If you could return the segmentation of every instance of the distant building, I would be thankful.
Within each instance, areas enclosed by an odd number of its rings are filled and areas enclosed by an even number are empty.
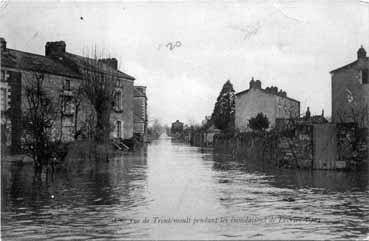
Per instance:
[[[177,121],[172,123],[171,128],[171,135],[181,135],[183,133],[184,127],[184,123],[179,121],[178,119]]]
[[[213,145],[214,140],[214,136],[221,133],[221,130],[215,127],[215,125],[211,125],[208,129],[205,130],[204,135],[204,143],[206,146],[210,146]]]
[[[78,132],[82,136],[88,137],[92,133],[88,123],[96,119],[94,108],[86,98],[82,98],[77,116],[76,109],[75,97],[79,96],[78,90],[86,74],[92,73],[107,79],[114,81],[114,101],[110,118],[110,122],[114,124],[114,130],[110,133],[111,137],[131,138],[133,135],[133,86],[134,78],[118,70],[116,59],[104,59],[96,60],[66,52],[66,45],[64,41],[52,42],[47,42],[45,48],[45,56],[21,51],[7,48],[5,39],[0,38],[1,50],[1,81],[2,99],[9,97],[8,106],[4,103],[1,110],[8,108],[8,116],[10,121],[11,131],[10,129],[11,147],[13,153],[19,152],[23,136],[22,113],[27,109],[27,103],[24,88],[32,81],[39,80],[43,82],[45,90],[53,102],[55,114],[55,128],[53,131],[53,137],[65,141],[69,141],[73,140]]]
[[[248,130],[248,121],[259,113],[261,112],[267,116],[269,120],[271,128],[275,126],[276,119],[291,118],[297,118],[300,114],[300,102],[291,98],[287,97],[287,93],[275,87],[268,87],[265,89],[262,88],[260,79],[255,81],[252,77],[249,85],[249,89],[238,93],[235,96],[235,126],[239,131],[244,132]]]
[[[369,84],[369,59],[364,48],[361,46],[357,52],[357,59],[353,62],[332,71],[331,71],[332,97],[332,121],[336,123],[356,123],[362,127],[369,127]]]
[[[203,126],[207,124],[211,119],[211,116],[205,116],[204,120],[201,121],[201,125]]]
[[[147,130],[148,117],[147,112],[147,102],[146,87],[144,86],[134,86],[134,134],[138,136],[144,141],[146,140]]]

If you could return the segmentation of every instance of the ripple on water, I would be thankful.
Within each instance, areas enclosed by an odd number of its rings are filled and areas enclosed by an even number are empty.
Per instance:
[[[81,170],[74,173],[57,173],[54,180],[48,183],[38,181],[33,179],[31,167],[26,165],[12,168],[7,175],[4,200],[6,204],[2,211],[2,235],[5,240],[52,240],[80,240],[87,239],[106,240],[139,239],[325,239],[364,238],[369,232],[369,218],[368,185],[362,185],[368,177],[361,173],[325,172],[317,171],[260,169],[254,168],[246,162],[229,161],[226,157],[213,154],[211,150],[203,150],[178,143],[172,143],[169,138],[154,142],[143,152],[132,153],[112,160],[108,163],[104,162],[98,163],[92,168],[85,167],[89,162],[81,163]],[[273,216],[280,216],[284,218],[282,222],[256,223],[238,223],[187,225],[178,225],[130,224],[124,219],[178,215],[197,217],[254,217],[267,219]],[[304,220],[306,217],[315,219],[309,222],[291,222],[295,219]]]

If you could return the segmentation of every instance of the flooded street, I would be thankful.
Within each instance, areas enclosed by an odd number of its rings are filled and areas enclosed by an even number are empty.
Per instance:
[[[227,154],[214,154],[211,149],[206,150],[175,142],[168,138],[162,138],[149,144],[147,148],[135,153],[131,153],[115,159],[98,163],[91,168],[83,166],[70,173],[58,172],[54,178],[46,181],[44,176],[41,180],[34,178],[32,165],[5,167],[2,182],[2,239],[7,240],[26,240],[43,239],[47,240],[120,239],[310,239],[332,239],[365,238],[369,233],[369,189],[367,172],[356,173],[328,171],[276,170],[236,160]]]

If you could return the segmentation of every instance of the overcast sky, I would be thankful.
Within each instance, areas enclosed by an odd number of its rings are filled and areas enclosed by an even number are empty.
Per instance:
[[[168,2],[133,2],[107,2],[91,3],[70,1],[44,2],[20,2],[0,0],[0,35],[6,39],[8,47],[34,53],[43,54],[46,41],[64,40],[67,45],[67,52],[81,54],[94,47],[105,55],[118,58],[120,69],[136,78],[135,85],[147,85],[150,119],[158,118],[167,124],[178,119],[187,122],[199,122],[212,112],[216,98],[224,82],[229,78],[237,92],[247,89],[251,77],[261,80],[263,87],[274,85],[287,91],[288,96],[300,100],[302,112],[309,106],[313,114],[320,114],[323,108],[328,116],[331,111],[330,71],[355,60],[357,49],[362,45],[369,50],[369,4],[359,0],[301,1],[204,1],[200,3],[192,1]],[[173,43],[174,48],[170,49],[168,43]]]

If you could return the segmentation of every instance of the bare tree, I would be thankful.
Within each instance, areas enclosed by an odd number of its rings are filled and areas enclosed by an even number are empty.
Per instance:
[[[82,85],[79,85],[77,89],[73,90],[74,93],[73,94],[72,102],[74,107],[74,137],[75,141],[81,134],[82,136],[82,130],[81,126],[79,129],[78,123],[79,113],[81,109],[81,106],[83,99],[84,98]]]
[[[114,91],[115,78],[111,70],[102,63],[96,59],[88,59],[89,65],[85,67],[83,71],[82,88],[83,93],[89,100],[94,107],[96,112],[96,118],[95,137],[96,141],[101,142],[107,142],[109,138],[110,130],[111,132],[110,115],[112,110],[112,106]]]
[[[55,107],[53,104],[44,87],[44,78],[43,74],[34,74],[33,77],[26,79],[24,88],[26,100],[26,107],[23,114],[24,128],[24,151],[33,158],[36,172],[41,172],[44,165],[48,163],[55,149],[55,142],[52,138],[52,130],[55,124],[54,122],[56,115]]]

